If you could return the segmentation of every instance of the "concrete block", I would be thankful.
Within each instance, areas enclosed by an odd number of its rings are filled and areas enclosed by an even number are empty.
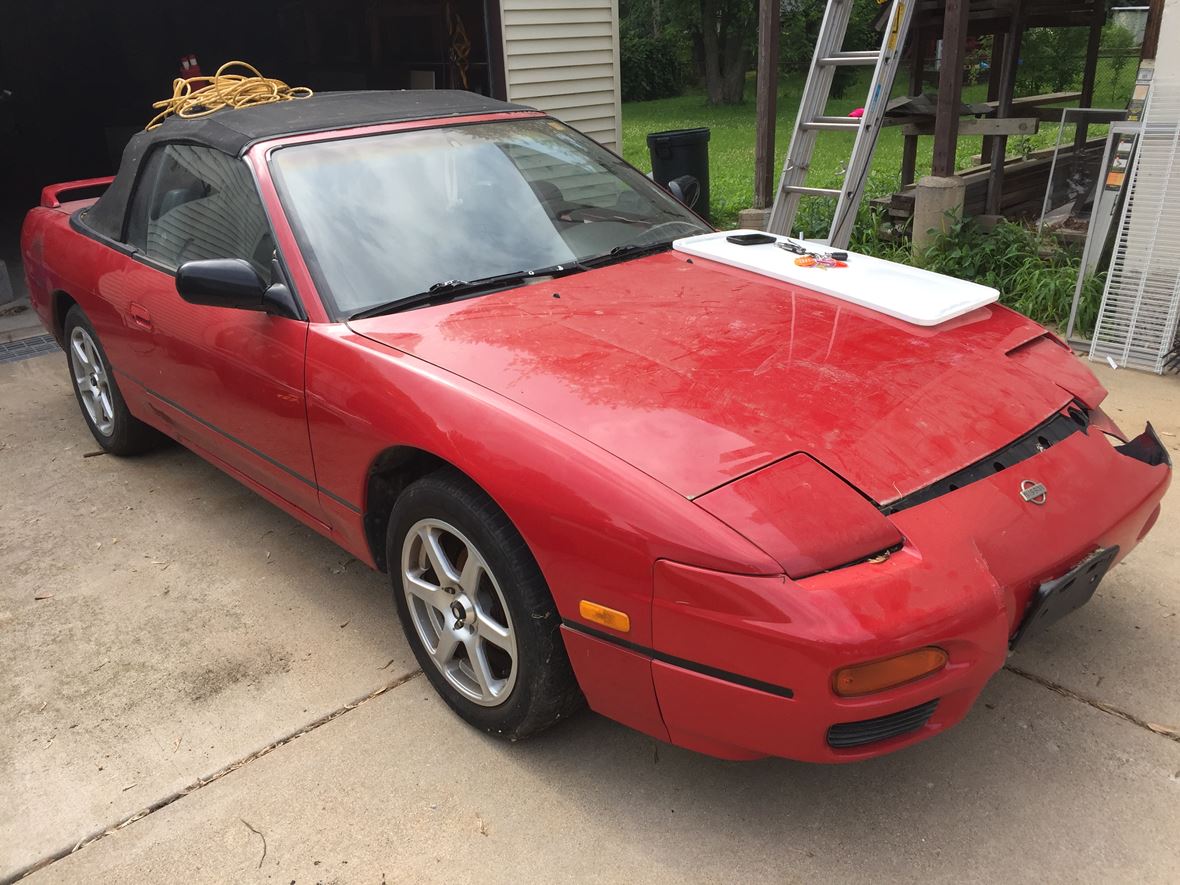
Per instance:
[[[738,220],[738,227],[743,229],[766,230],[771,213],[771,209],[758,209],[752,208],[739,211]]]
[[[958,176],[945,177],[927,176],[919,180],[915,192],[915,209],[913,223],[913,248],[915,256],[924,253],[938,236],[948,233],[952,223],[962,217],[965,200],[965,182]]]

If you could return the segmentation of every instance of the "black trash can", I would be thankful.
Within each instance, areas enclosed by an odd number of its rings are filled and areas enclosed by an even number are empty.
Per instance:
[[[669,181],[684,175],[690,175],[696,178],[700,188],[699,196],[692,209],[706,220],[710,220],[708,143],[711,131],[707,128],[695,128],[652,133],[646,135],[652,168],[652,176],[655,182],[666,188]]]

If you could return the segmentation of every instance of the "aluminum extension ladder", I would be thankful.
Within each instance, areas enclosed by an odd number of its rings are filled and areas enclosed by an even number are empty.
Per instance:
[[[886,110],[917,0],[877,0],[892,3],[881,48],[877,51],[841,51],[855,0],[829,0],[819,32],[814,55],[768,226],[770,232],[789,236],[802,196],[818,196],[836,198],[836,208],[827,243],[837,248],[847,248],[865,187],[873,153]],[[806,181],[819,131],[856,131],[856,137],[841,189],[808,187]],[[824,115],[836,66],[870,66],[875,68],[861,119]]]

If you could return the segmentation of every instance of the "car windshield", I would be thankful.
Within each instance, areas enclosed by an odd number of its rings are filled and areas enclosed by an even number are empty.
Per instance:
[[[500,276],[571,265],[612,254],[642,253],[642,248],[709,231],[695,215],[615,155],[555,120],[532,118],[390,133],[295,145],[273,152],[271,168],[283,205],[320,292],[339,319],[422,294],[441,284],[490,279]]]

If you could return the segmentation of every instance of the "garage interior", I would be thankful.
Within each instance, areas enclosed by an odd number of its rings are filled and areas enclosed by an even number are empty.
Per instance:
[[[169,96],[173,79],[182,75],[182,59],[195,55],[202,74],[212,75],[223,62],[239,59],[252,63],[265,75],[321,91],[360,89],[457,88],[502,98],[505,94],[499,3],[488,0],[211,0],[198,4],[167,0],[124,0],[118,3],[42,0],[36,3],[5,3],[0,6],[0,259],[8,263],[16,298],[24,288],[17,272],[19,226],[26,210],[37,202],[41,187],[48,183],[113,174],[124,144],[154,116],[150,104]]]

